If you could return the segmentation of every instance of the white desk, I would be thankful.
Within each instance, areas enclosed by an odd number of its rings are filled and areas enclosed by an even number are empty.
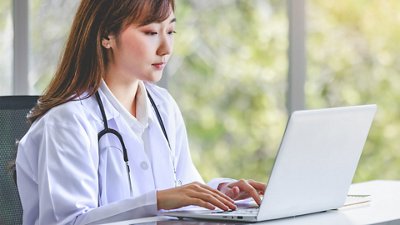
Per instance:
[[[257,223],[255,224],[272,225],[357,225],[377,224],[382,225],[395,225],[400,224],[400,181],[383,181],[377,180],[352,185],[348,194],[367,194],[371,195],[371,202],[358,205],[345,207],[335,210],[296,217],[262,222]],[[214,222],[204,221],[182,220],[176,220],[163,217],[152,217],[154,218],[137,219],[112,223],[108,223],[107,225],[122,225],[139,224],[154,225],[191,224],[195,225],[200,224],[205,225],[209,224],[210,225],[235,224],[232,222],[224,222],[218,221]]]

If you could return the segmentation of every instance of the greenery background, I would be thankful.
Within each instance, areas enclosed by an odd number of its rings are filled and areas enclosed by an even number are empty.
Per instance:
[[[178,2],[176,15],[178,19],[175,52],[167,72],[170,76],[168,88],[180,106],[187,124],[192,156],[196,165],[206,180],[216,177],[250,178],[265,181],[266,171],[271,168],[287,118],[285,103],[287,64],[287,30],[286,5],[284,1],[254,1],[247,1],[192,1]]]
[[[12,4],[10,0],[2,0],[0,3],[0,94],[4,95],[10,92],[12,86],[11,81],[11,71],[12,55],[13,43],[12,45],[13,38],[11,17],[11,13],[10,9]]]
[[[180,106],[187,125],[192,155],[195,163],[206,181],[214,177],[250,178],[265,181],[265,175],[271,168],[288,116],[286,107],[288,29],[285,0],[177,0],[176,14],[178,19],[175,52],[166,72],[168,87]],[[328,1],[306,0],[307,55],[306,108],[316,108],[371,103],[377,103],[379,108],[353,182],[358,182],[373,179],[399,179],[400,109],[397,104],[400,98],[399,61],[400,47],[397,43],[400,38],[400,0],[348,0]],[[40,94],[53,74],[78,1],[44,0],[31,0],[30,5],[30,70],[31,94]],[[11,93],[11,77],[12,43],[10,37],[12,27],[10,6],[12,1],[0,1],[0,89],[1,94]]]
[[[171,76],[169,80],[169,88],[181,107],[187,124],[193,159],[206,180],[216,177],[253,178],[265,182],[265,173],[270,171],[287,119],[287,112],[285,106],[287,82],[287,32],[286,1],[235,1],[179,1],[177,9],[178,31],[174,57],[168,72]],[[398,101],[400,97],[399,62],[400,47],[397,43],[400,38],[400,31],[398,27],[400,20],[400,2],[395,0],[387,1],[372,0],[330,1],[306,0],[307,53],[306,108],[317,108],[361,104],[376,103],[379,108],[356,173],[353,182],[359,182],[374,179],[400,179],[399,168],[400,163],[399,138],[400,126]]]
[[[308,15],[307,20],[309,24],[308,31],[308,77],[306,87],[306,93],[307,107],[311,108],[325,106],[347,105],[367,103],[377,103],[378,111],[357,170],[354,182],[376,179],[400,179],[400,157],[400,141],[399,137],[400,131],[400,109],[398,104],[400,97],[400,47],[397,43],[400,39],[400,1],[393,0],[385,1],[374,0],[328,1],[311,0],[308,5]]]

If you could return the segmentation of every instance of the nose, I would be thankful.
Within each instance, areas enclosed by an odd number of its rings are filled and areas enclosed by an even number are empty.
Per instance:
[[[173,37],[166,35],[162,35],[160,38],[160,44],[157,50],[157,55],[161,56],[170,55],[172,51],[173,47]]]

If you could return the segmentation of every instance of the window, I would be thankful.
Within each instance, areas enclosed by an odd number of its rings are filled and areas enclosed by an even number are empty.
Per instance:
[[[375,179],[396,179],[400,177],[397,172],[400,161],[399,141],[400,131],[400,110],[398,106],[400,97],[400,48],[398,44],[400,33],[398,26],[400,22],[400,15],[397,11],[400,7],[400,2],[396,0],[382,1],[361,1],[353,0],[327,1],[309,0],[307,14],[308,28],[308,38],[307,42],[308,50],[308,73],[306,87],[306,99],[308,108],[375,103],[378,105],[378,111],[370,133],[355,177],[356,181]]]
[[[12,0],[2,0],[0,3],[0,53],[1,51],[0,58],[0,95],[11,95],[12,79],[12,65],[13,59],[12,61],[13,55],[13,34],[12,11]]]
[[[62,0],[31,0],[29,7],[29,47],[29,81],[30,93],[35,94],[40,94],[48,84],[54,74],[57,65],[65,43],[72,21],[74,15],[79,2],[78,0],[70,0],[66,1]]]
[[[265,180],[266,164],[271,166],[283,132],[287,117],[285,106],[287,75],[287,33],[288,27],[285,1],[246,0],[224,1],[204,0],[202,1],[183,1],[176,6],[177,30],[174,54],[166,71],[169,75],[168,87],[181,109],[187,126],[192,156],[197,167],[206,180],[213,177],[224,176],[239,178],[251,178]]]
[[[272,165],[287,120],[286,97],[288,86],[288,36],[287,3],[294,2],[277,0],[198,0],[180,1],[176,8],[177,28],[175,51],[166,70],[162,85],[166,85],[179,104],[186,122],[192,155],[195,163],[206,180],[218,176],[224,176],[260,179],[265,179],[265,165]],[[306,108],[315,108],[372,103],[377,103],[378,111],[369,136],[354,181],[377,179],[399,179],[396,166],[400,163],[399,139],[400,133],[400,109],[397,105],[400,98],[400,47],[397,43],[400,38],[400,14],[395,10],[400,8],[399,0],[377,1],[341,0],[333,2],[327,1],[307,0],[306,5],[307,45],[307,73],[305,91]],[[40,94],[53,75],[66,39],[79,0],[29,0],[29,89],[25,93]],[[12,10],[13,0],[2,0],[0,4],[0,80],[0,95],[12,94],[13,32]]]

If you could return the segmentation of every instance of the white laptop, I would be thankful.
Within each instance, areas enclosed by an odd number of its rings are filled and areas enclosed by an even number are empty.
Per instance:
[[[216,220],[230,220],[255,222],[295,216],[336,209],[344,205],[355,172],[377,108],[376,104],[355,106],[297,111],[293,112],[288,121],[284,135],[270,175],[262,202],[259,208],[253,209],[238,210],[229,212],[205,210],[191,211],[166,211],[164,215],[182,218],[196,218]]]

